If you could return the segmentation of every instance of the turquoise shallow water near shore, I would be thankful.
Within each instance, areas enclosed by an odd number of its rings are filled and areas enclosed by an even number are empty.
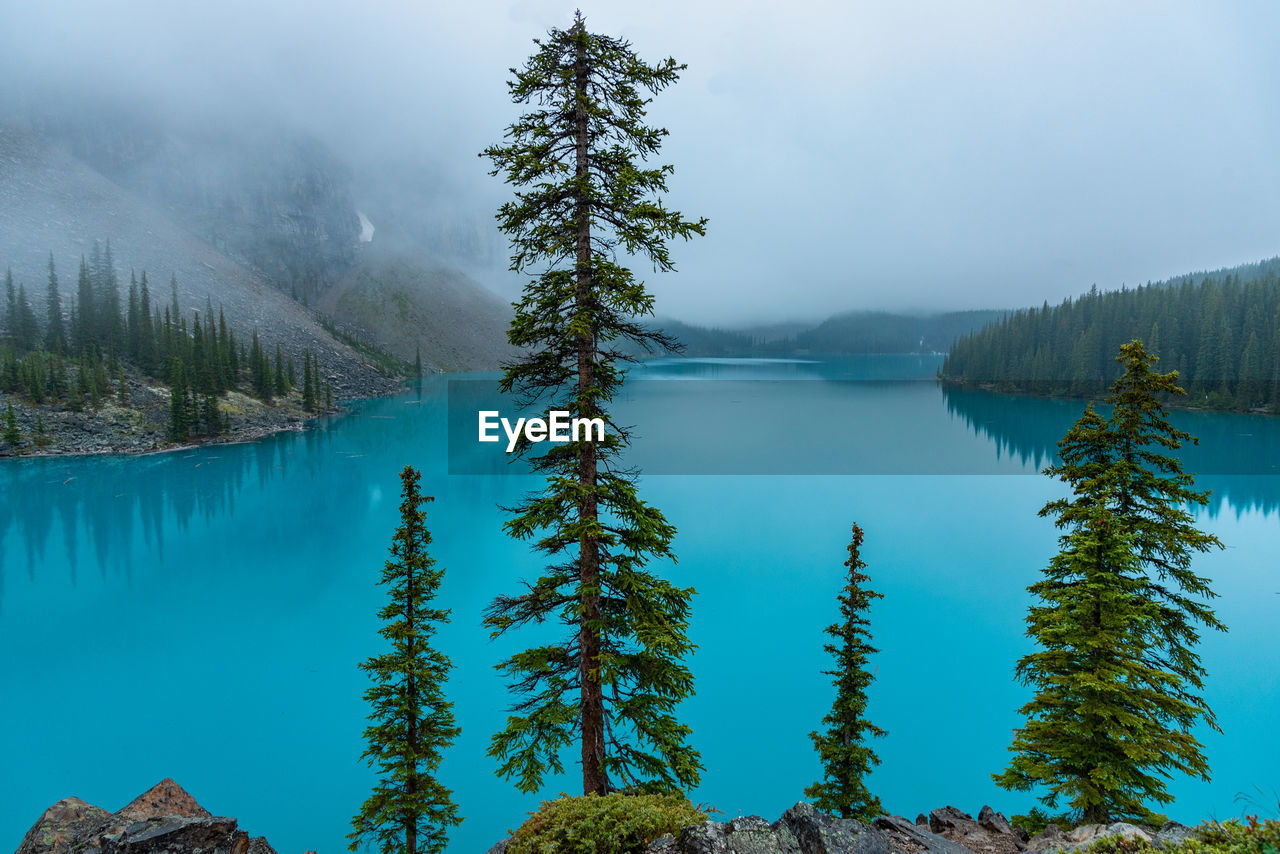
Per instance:
[[[142,457],[29,460],[0,465],[0,677],[5,687],[0,713],[0,848],[13,847],[47,804],[72,794],[114,810],[164,776],[173,776],[214,813],[231,814],[282,852],[337,851],[372,778],[360,763],[364,680],[355,664],[377,649],[378,575],[396,519],[400,467],[421,467],[437,557],[448,570],[442,595],[454,618],[439,640],[457,665],[449,690],[464,733],[441,770],[468,821],[453,834],[452,852],[483,851],[538,802],[494,777],[485,750],[508,699],[491,665],[531,636],[491,643],[479,624],[484,605],[538,572],[538,558],[501,534],[501,510],[540,481],[508,473],[449,475],[487,462],[449,457],[448,381],[436,377],[417,391],[359,405],[353,414],[261,442]],[[871,616],[879,653],[869,715],[888,731],[872,784],[890,810],[911,815],[950,802],[974,812],[985,801],[1010,814],[1030,806],[1030,798],[995,790],[988,775],[1002,769],[1025,689],[1010,683],[1013,663],[1028,646],[1022,635],[1025,589],[1056,548],[1055,531],[1035,511],[1061,488],[1036,472],[1082,404],[947,391],[930,382],[935,357],[879,357],[838,361],[669,360],[648,365],[623,395],[621,420],[638,426],[634,460],[648,471],[641,492],[678,526],[678,563],[663,570],[698,591],[692,624],[698,694],[683,710],[708,769],[694,797],[726,812],[778,816],[819,773],[809,739],[831,701],[820,629],[833,619],[851,520],[866,529],[865,559],[881,600]],[[1186,459],[1215,497],[1198,520],[1229,546],[1196,562],[1221,595],[1216,607],[1232,631],[1204,638],[1207,693],[1225,731],[1199,733],[1216,776],[1210,784],[1175,778],[1173,816],[1187,821],[1238,814],[1237,792],[1274,788],[1280,743],[1273,710],[1280,706],[1280,572],[1280,419],[1176,412],[1175,419],[1204,440]],[[546,797],[575,787],[572,777],[547,784]]]

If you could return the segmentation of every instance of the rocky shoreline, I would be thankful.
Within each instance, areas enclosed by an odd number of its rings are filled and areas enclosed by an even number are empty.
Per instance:
[[[1004,815],[984,805],[976,818],[950,805],[910,820],[904,817],[887,815],[868,823],[821,814],[809,803],[799,802],[773,823],[759,816],[737,817],[726,822],[708,821],[656,839],[645,848],[645,854],[1017,854],[1069,854],[1104,839],[1138,840],[1159,847],[1177,846],[1195,835],[1197,831],[1175,822],[1167,822],[1158,830],[1120,822],[1108,825],[1094,824],[1065,829],[1052,824],[1034,837],[1011,825]],[[510,836],[492,847],[487,854],[507,854]]]
[[[219,410],[230,420],[230,430],[216,436],[177,443],[168,440],[169,388],[148,384],[133,376],[126,380],[128,404],[123,406],[117,399],[104,400],[98,409],[87,408],[78,412],[0,394],[0,416],[11,401],[22,442],[16,449],[0,438],[0,458],[53,457],[114,454],[143,454],[187,449],[201,445],[249,442],[283,431],[301,431],[311,419],[341,412],[344,404],[357,400],[392,395],[404,390],[406,380],[361,370],[348,377],[336,375],[329,377],[334,399],[334,410],[309,413],[302,408],[301,392],[295,390],[269,404],[234,390],[218,399]]]

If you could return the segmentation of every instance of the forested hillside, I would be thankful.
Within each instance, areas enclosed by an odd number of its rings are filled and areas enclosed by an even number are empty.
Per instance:
[[[734,329],[709,328],[672,320],[661,320],[651,324],[680,340],[688,356],[735,356],[782,357],[800,355],[836,355],[944,352],[959,335],[971,332],[1004,315],[1003,311],[981,310],[925,315],[913,315],[866,311],[852,311],[834,315],[816,324],[789,323]]]
[[[1056,395],[1087,396],[1098,394],[1118,376],[1119,368],[1113,357],[1121,344],[1138,337],[1160,358],[1159,370],[1177,370],[1190,404],[1220,409],[1280,411],[1280,257],[1261,262],[1117,291],[1102,292],[1097,289],[1058,305],[1018,311],[954,342],[940,372],[944,380],[966,384],[982,384],[1008,391]]]
[[[283,335],[274,338],[274,349],[260,339],[257,327],[238,341],[222,310],[207,299],[203,312],[193,309],[189,326],[181,312],[177,277],[170,277],[166,299],[154,295],[146,272],[131,277],[124,296],[110,247],[95,243],[88,259],[81,258],[75,286],[64,296],[54,257],[49,255],[47,282],[40,297],[34,297],[6,271],[3,310],[0,314],[0,396],[4,402],[0,455],[36,451],[76,450],[67,433],[103,422],[128,434],[129,448],[142,450],[176,442],[231,435],[234,421],[245,427],[246,409],[290,399],[304,415],[333,409],[333,387],[317,358],[308,348],[295,357],[292,341]]]

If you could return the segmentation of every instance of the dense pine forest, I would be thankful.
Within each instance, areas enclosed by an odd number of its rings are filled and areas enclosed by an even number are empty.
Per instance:
[[[1158,356],[1161,370],[1177,370],[1180,384],[1188,391],[1187,405],[1216,409],[1280,412],[1280,257],[1262,262],[1193,275],[1131,289],[1103,292],[1096,289],[1061,304],[1017,311],[955,341],[940,371],[942,379],[963,384],[979,384],[1006,391],[1054,395],[1093,396],[1102,392],[1119,374],[1114,354],[1122,343],[1142,338],[1148,351]]]
[[[38,312],[25,285],[6,272],[4,312],[0,326],[0,391],[6,395],[4,444],[12,451],[43,449],[51,443],[44,421],[44,412],[100,410],[110,404],[126,411],[131,410],[130,387],[168,387],[168,442],[217,437],[230,431],[233,406],[228,394],[240,393],[269,404],[278,398],[297,396],[304,412],[313,413],[332,408],[332,391],[309,350],[303,354],[301,369],[276,343],[273,353],[253,329],[249,343],[229,328],[220,307],[216,314],[210,299],[203,312],[192,311],[190,323],[180,314],[177,279],[170,277],[168,301],[155,299],[146,271],[131,277],[124,300],[109,241],[104,247],[96,242],[88,259],[81,257],[75,290],[64,299],[54,257],[50,255],[42,310]],[[35,413],[27,436],[18,430],[13,406],[15,399]]]

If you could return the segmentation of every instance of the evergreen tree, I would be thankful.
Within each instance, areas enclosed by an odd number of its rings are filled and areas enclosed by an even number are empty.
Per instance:
[[[13,408],[12,401],[8,401],[5,416],[5,428],[3,434],[3,439],[12,449],[17,449],[21,442],[21,434],[18,427],[16,419],[16,414]]]
[[[45,337],[45,349],[56,354],[62,354],[66,348],[66,334],[62,314],[62,309],[58,281],[54,259],[50,252],[48,267],[49,274],[46,301],[46,315],[47,319]]]
[[[314,372],[313,373],[310,351],[304,352],[304,373],[302,399],[302,405],[305,412],[314,412],[316,405],[316,396]]]
[[[17,315],[17,296],[11,269],[6,271],[5,279],[6,301],[6,308],[4,320],[4,329],[12,343],[16,337]]]
[[[420,345],[418,345],[415,352],[414,375],[417,379],[423,377],[423,369]]]
[[[158,324],[154,320],[148,280],[146,270],[141,273],[139,299],[139,367],[145,373],[151,376],[155,372],[159,357],[156,333]]]
[[[21,284],[18,287],[16,303],[16,316],[13,321],[12,331],[14,336],[15,345],[19,353],[26,353],[36,348],[41,341],[38,321],[25,292],[25,286]]]
[[[77,292],[72,324],[73,354],[83,354],[96,345],[95,303],[92,282],[87,262],[82,255],[78,277]]]
[[[567,632],[562,641],[521,651],[499,665],[519,697],[504,729],[492,738],[490,754],[500,761],[499,774],[527,792],[539,788],[546,773],[562,771],[561,750],[579,741],[584,793],[601,793],[632,785],[693,786],[699,780],[700,755],[686,742],[691,730],[674,716],[678,704],[693,693],[693,678],[683,659],[694,650],[686,632],[692,589],[676,587],[645,568],[650,559],[670,558],[674,526],[636,494],[635,475],[615,464],[629,435],[612,421],[607,407],[623,381],[618,338],[649,350],[671,344],[671,339],[640,324],[638,317],[652,314],[653,297],[616,258],[618,251],[646,259],[660,272],[673,269],[665,241],[703,233],[705,221],[688,221],[661,205],[671,167],[644,168],[667,131],[643,124],[648,97],[675,82],[683,66],[668,58],[651,67],[636,56],[626,41],[590,33],[579,13],[568,31],[553,29],[509,85],[513,102],[535,106],[508,129],[505,144],[481,152],[516,190],[514,200],[499,207],[499,227],[512,240],[512,271],[531,274],[507,337],[527,354],[505,370],[500,387],[529,401],[541,398],[579,418],[599,418],[608,425],[603,441],[575,440],[530,458],[533,469],[547,474],[547,487],[518,504],[504,528],[556,561],[523,594],[495,598],[485,618],[494,636],[530,623],[557,620]]]
[[[277,343],[275,350],[274,375],[273,381],[274,387],[274,391],[277,396],[284,396],[288,390],[286,383],[286,378],[284,364],[279,343]]]
[[[170,424],[169,428],[170,440],[174,442],[186,441],[190,433],[189,404],[186,392],[186,378],[183,364],[178,358],[172,357],[170,363]]]
[[[837,693],[831,710],[823,719],[827,731],[809,734],[823,765],[823,779],[805,789],[805,795],[815,799],[815,806],[821,811],[867,822],[885,813],[881,803],[867,788],[865,778],[880,759],[866,742],[871,738],[882,737],[887,733],[866,719],[867,690],[874,677],[868,669],[868,657],[879,650],[872,647],[867,613],[872,601],[883,596],[865,586],[871,580],[863,571],[867,565],[860,558],[863,530],[853,523],[851,541],[848,547],[848,580],[839,598],[842,621],[826,628],[825,632],[837,642],[825,644],[825,651],[835,659],[835,670],[823,672],[833,677]]]
[[[419,494],[420,473],[407,465],[400,474],[403,486],[399,521],[380,583],[389,586],[390,601],[378,612],[385,625],[379,632],[390,644],[390,651],[371,657],[360,666],[374,683],[364,694],[372,709],[364,735],[368,745],[361,758],[377,769],[380,780],[351,823],[350,850],[356,851],[362,842],[373,840],[382,854],[415,854],[419,851],[439,854],[447,845],[447,828],[462,823],[450,791],[435,778],[445,751],[461,733],[443,689],[452,666],[450,659],[431,645],[440,625],[449,621],[449,611],[433,606],[445,572],[427,552],[431,539],[422,505],[434,499]]]
[[[1217,730],[1216,720],[1202,695],[1204,670],[1194,649],[1201,627],[1226,630],[1205,601],[1214,597],[1209,581],[1190,570],[1192,554],[1223,547],[1218,538],[1195,529],[1188,505],[1206,505],[1208,494],[1192,490],[1192,480],[1171,452],[1193,437],[1169,424],[1160,398],[1183,394],[1174,373],[1157,374],[1140,340],[1121,346],[1122,377],[1111,387],[1111,413],[1105,419],[1090,406],[1059,444],[1060,463],[1045,470],[1071,486],[1071,497],[1051,501],[1040,511],[1069,532],[1061,537],[1062,550],[1045,571],[1045,580],[1028,588],[1046,604],[1031,608],[1027,631],[1043,649],[1019,660],[1017,676],[1038,691],[1022,711],[1028,723],[1015,734],[1011,767],[993,778],[1003,787],[1020,790],[1049,787],[1042,800],[1053,808],[1063,796],[1084,822],[1106,822],[1117,818],[1152,819],[1147,803],[1171,803],[1164,781],[1172,770],[1209,780],[1209,767],[1190,728],[1200,720]]]

